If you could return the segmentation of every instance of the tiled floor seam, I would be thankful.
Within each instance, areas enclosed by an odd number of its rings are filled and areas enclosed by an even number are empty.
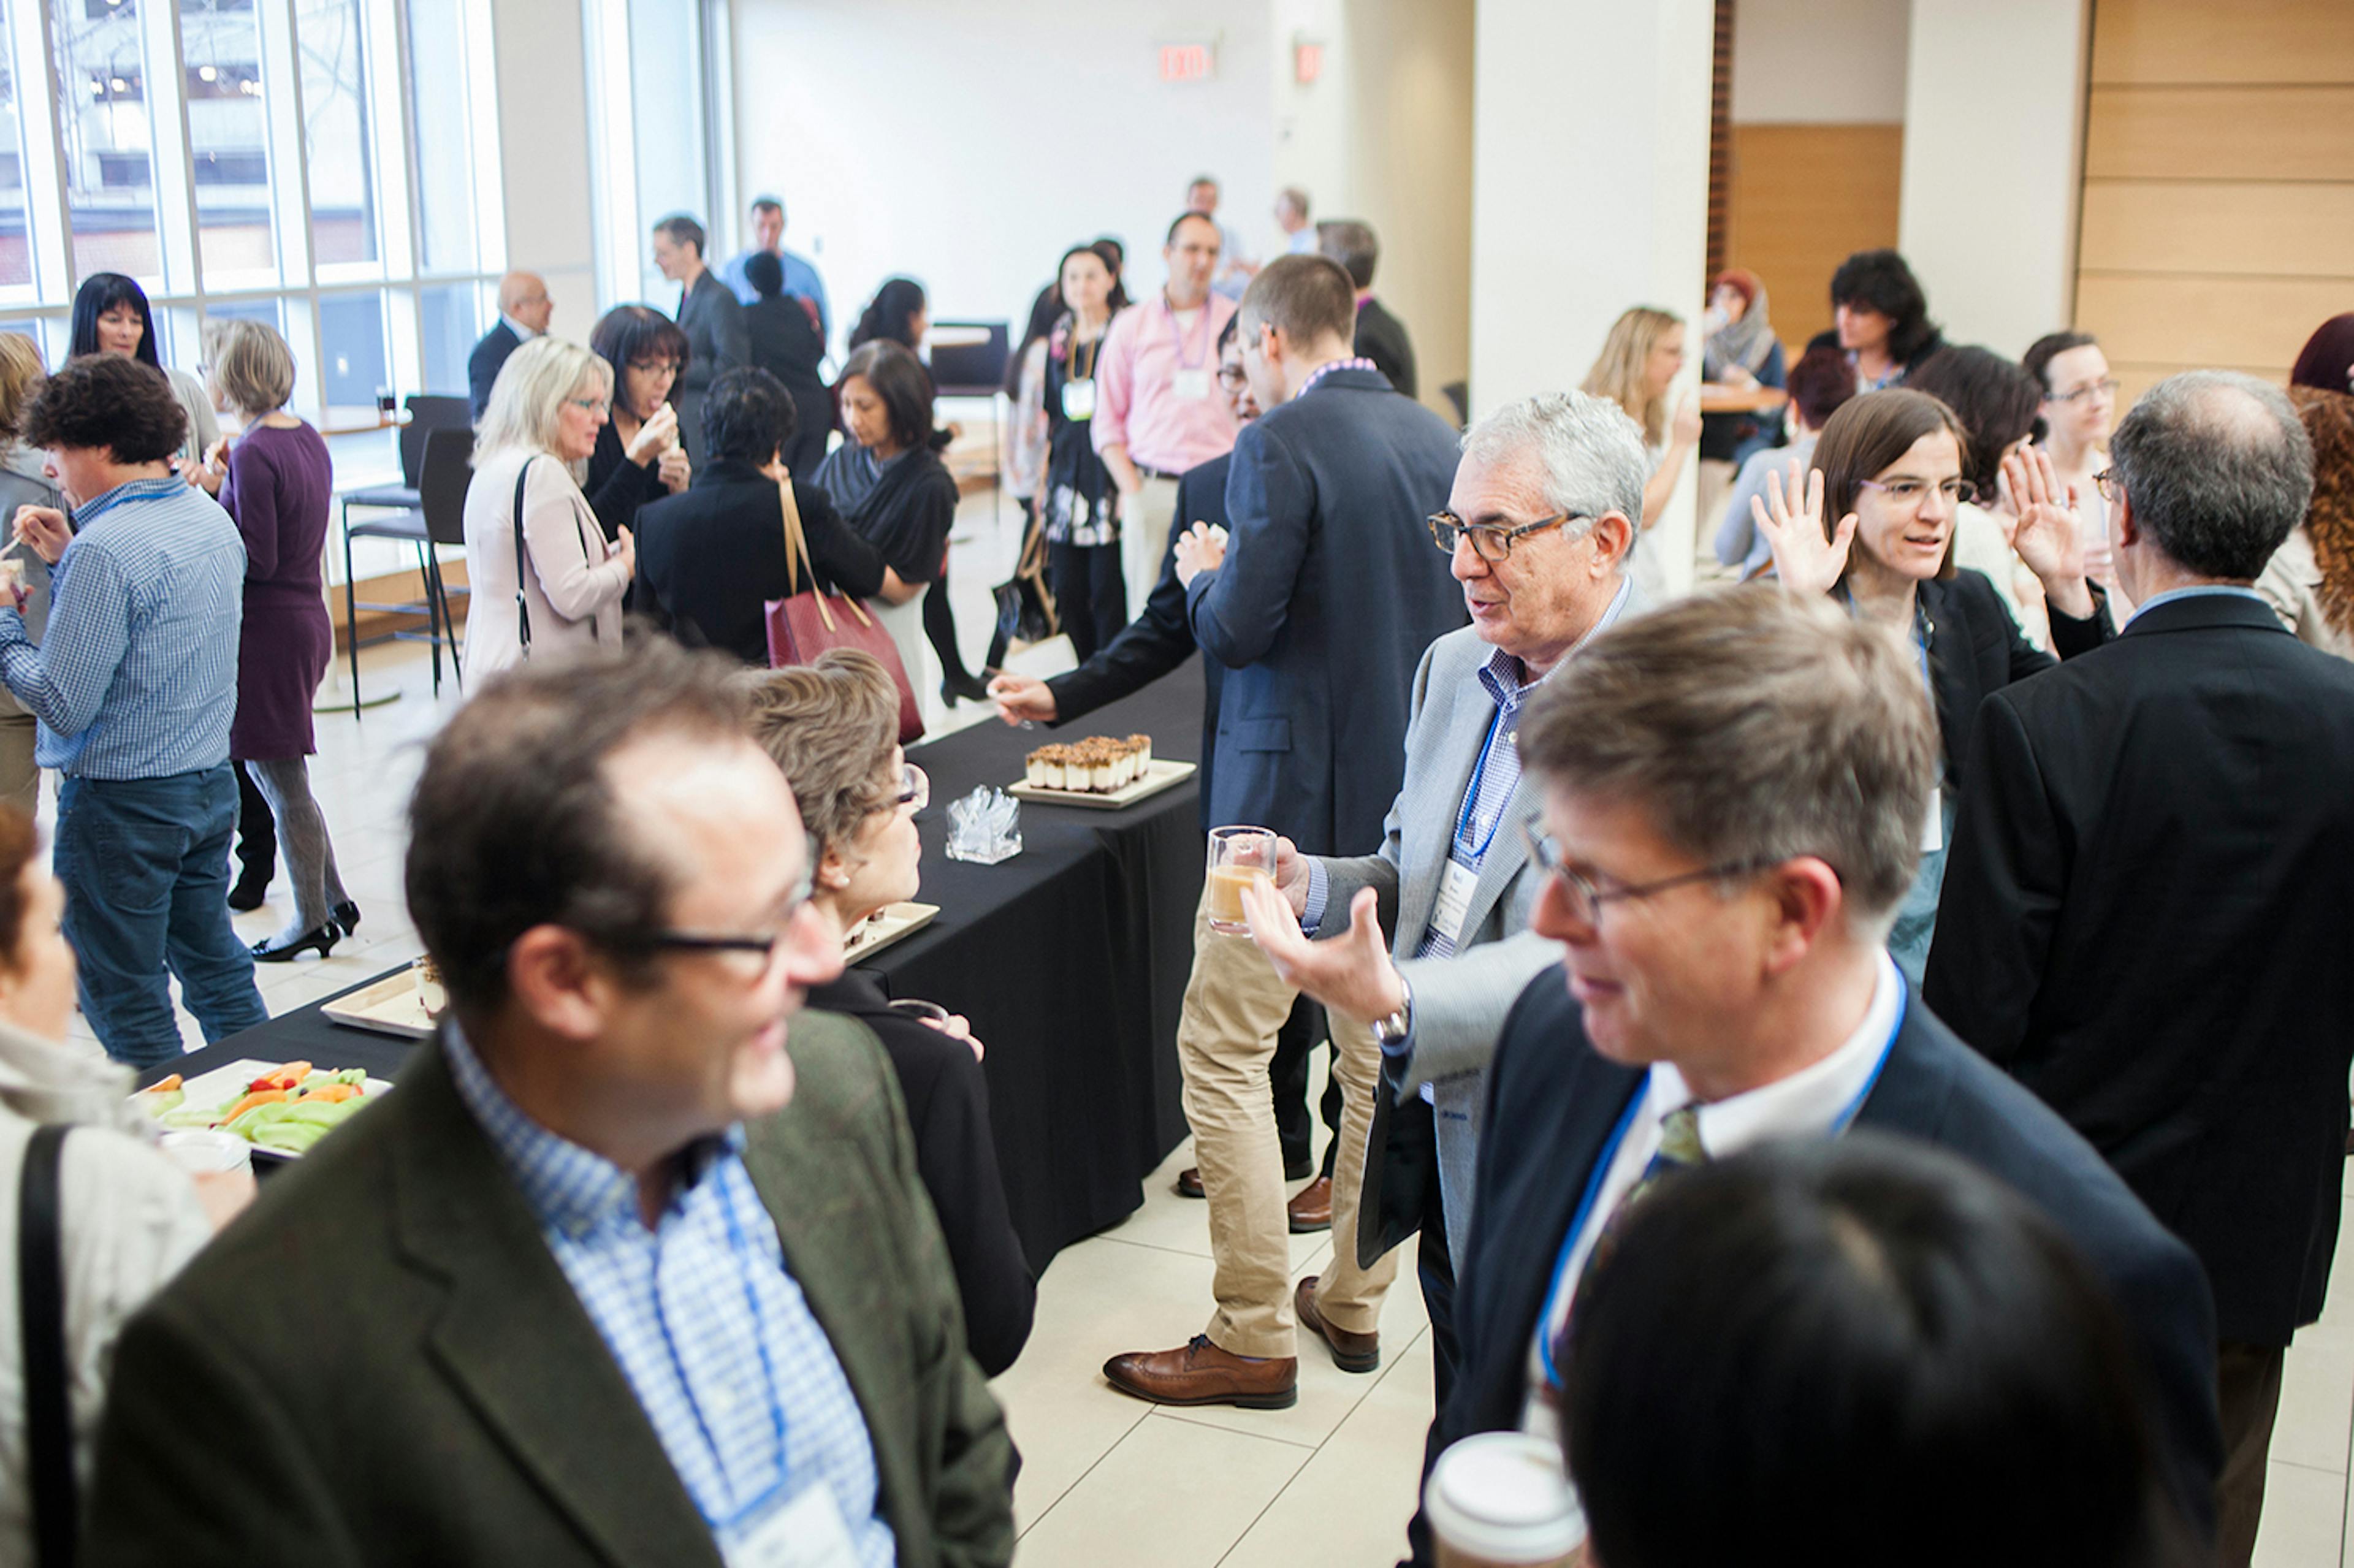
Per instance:
[[[1115,1451],[1136,1432],[1152,1412],[1149,1406],[1076,1477],[1034,1519],[1017,1529],[1017,1543],[1054,1512]]]

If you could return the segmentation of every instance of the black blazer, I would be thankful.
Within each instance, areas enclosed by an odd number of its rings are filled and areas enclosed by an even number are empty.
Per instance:
[[[2278,1346],[2320,1313],[2338,1227],[2354,1022],[2354,667],[2301,644],[2253,598],[2200,595],[2145,610],[2112,645],[1990,697],[1980,711],[1925,979],[1925,995],[1958,1033],[2081,1130],[2208,1266],[2224,1340]]]
[[[1946,346],[1940,334],[1932,331],[1924,344],[1904,360],[1904,370],[1907,376],[1929,357]],[[1836,327],[1820,332],[1808,342],[1805,352],[1809,352],[1821,347],[1840,348]]]
[[[1216,770],[1207,792],[1212,821],[1263,824],[1292,838],[1306,853],[1367,853],[1377,847],[1402,776],[1413,677],[1428,643],[1468,621],[1462,593],[1427,531],[1426,516],[1446,505],[1457,465],[1457,436],[1434,412],[1396,393],[1376,371],[1332,370],[1312,388],[1243,428],[1233,450],[1225,499],[1232,535],[1223,569],[1197,576],[1187,591],[1188,620],[1203,652],[1227,666],[1215,738]]]
[[[1178,482],[1175,515],[1159,578],[1140,615],[1110,642],[1076,668],[1045,682],[1056,703],[1058,726],[1131,694],[1179,667],[1198,651],[1186,614],[1186,592],[1176,577],[1175,542],[1197,520],[1221,528],[1227,525],[1225,494],[1231,461],[1229,452],[1188,471]],[[1209,828],[1214,751],[1224,667],[1213,659],[1204,661],[1205,704],[1197,780],[1203,828]]]
[[[2160,1226],[2096,1153],[2049,1109],[1963,1044],[1917,998],[1911,998],[1889,1058],[1854,1124],[1918,1139],[1962,1158],[2008,1182],[2073,1240],[2115,1296],[2151,1389],[2162,1457],[2178,1505],[2202,1531],[2213,1529],[2213,1488],[2222,1461],[2213,1383],[2215,1346],[2211,1303],[2195,1257]],[[1557,964],[1532,980],[1506,1020],[1490,1071],[1468,1255],[1458,1261],[1455,1319],[1461,1356],[1451,1396],[1429,1429],[1425,1470],[1450,1443],[1479,1431],[1518,1429],[1528,1388],[1527,1359],[1560,1245],[1609,1133],[1648,1075],[1605,1060],[1590,1047]],[[1419,1513],[1409,1530],[1418,1562],[1428,1562],[1428,1531]]]
[[[637,514],[637,608],[690,645],[723,649],[753,666],[769,664],[765,604],[811,587],[807,567],[793,583],[787,580],[782,511],[777,483],[740,459],[720,459],[705,465],[686,492],[645,505]],[[792,489],[819,578],[827,586],[863,598],[875,594],[882,584],[884,565],[875,548],[842,521],[824,491],[814,484],[795,480]]]
[[[480,423],[499,371],[522,341],[503,317],[477,343],[469,357],[470,408],[472,422]]]
[[[2115,635],[2104,594],[2095,588],[2095,615],[2081,620],[2052,610],[2050,620],[2057,658],[2028,642],[1992,584],[1981,573],[1965,568],[1948,579],[1933,579],[1918,586],[1919,601],[1930,625],[1928,649],[1935,704],[1949,772],[1958,771],[1967,756],[1974,726],[1982,700],[1988,693],[2053,667],[2058,662],[2100,645]]]
[[[810,989],[808,1008],[855,1017],[874,1032],[895,1070],[914,1138],[916,1167],[939,1222],[962,1300],[968,1348],[985,1375],[993,1377],[1013,1364],[1031,1332],[1036,1287],[1010,1215],[993,1142],[986,1078],[969,1044],[892,1008],[878,980],[865,969],[849,969],[836,981]]]
[[[1371,360],[1395,389],[1410,398],[1418,397],[1415,354],[1404,323],[1375,298],[1368,297],[1357,311],[1353,348],[1355,355]]]

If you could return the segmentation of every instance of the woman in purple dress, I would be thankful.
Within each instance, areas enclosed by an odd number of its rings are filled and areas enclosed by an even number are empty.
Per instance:
[[[358,925],[359,912],[341,884],[323,813],[310,789],[306,757],[315,750],[312,701],[333,654],[333,630],[323,599],[321,569],[330,513],[333,464],[318,431],[282,408],[292,390],[294,366],[289,347],[275,329],[249,320],[231,319],[209,323],[206,333],[208,389],[220,411],[239,416],[244,430],[234,441],[218,442],[189,476],[221,501],[243,535],[248,560],[239,652],[239,701],[230,736],[230,755],[246,768],[269,804],[294,889],[297,910],[290,925],[251,948],[256,961],[286,961],[313,948],[323,957]]]

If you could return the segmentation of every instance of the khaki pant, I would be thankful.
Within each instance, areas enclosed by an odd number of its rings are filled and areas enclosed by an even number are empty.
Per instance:
[[[37,813],[39,793],[40,771],[34,760],[38,723],[30,713],[20,711],[0,714],[0,800],[16,806],[29,816]]]
[[[1140,614],[1153,587],[1157,584],[1174,518],[1178,486],[1175,480],[1147,475],[1140,491],[1122,514],[1122,563],[1131,612]],[[1185,519],[1178,526],[1190,527],[1193,519]]]
[[[1267,1075],[1278,1034],[1297,996],[1248,937],[1218,934],[1208,926],[1206,895],[1194,921],[1195,958],[1183,1004],[1177,1042],[1184,1077],[1183,1106],[1195,1136],[1195,1158],[1208,1201],[1217,1307],[1205,1331],[1214,1343],[1237,1356],[1288,1358],[1298,1354],[1285,1185]],[[1320,1275],[1317,1308],[1328,1322],[1347,1332],[1373,1333],[1397,1263],[1392,1252],[1366,1271],[1356,1266],[1357,1213],[1379,1067],[1379,1049],[1365,1024],[1332,1012],[1333,1073],[1342,1087],[1343,1106],[1332,1192],[1332,1260]]]

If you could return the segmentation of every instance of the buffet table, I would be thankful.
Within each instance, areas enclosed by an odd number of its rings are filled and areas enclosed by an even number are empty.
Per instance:
[[[862,965],[881,976],[893,997],[929,999],[968,1017],[985,1047],[995,1140],[1013,1218],[1033,1267],[1041,1270],[1059,1248],[1117,1222],[1141,1204],[1141,1181],[1185,1135],[1173,1035],[1191,963],[1192,923],[1204,870],[1196,777],[1118,811],[1023,803],[1023,853],[992,867],[951,862],[943,853],[947,802],[981,785],[1019,781],[1025,752],[1051,741],[1142,733],[1154,736],[1156,755],[1192,759],[1198,751],[1204,692],[1198,662],[1141,692],[1058,731],[1013,729],[992,719],[908,752],[931,778],[931,804],[917,821],[924,847],[922,901],[941,907],[936,920]],[[398,1038],[347,1028],[323,1016],[323,1001],[296,1010],[169,1065],[188,1076],[239,1057],[358,1067],[394,1080],[414,1046]]]

